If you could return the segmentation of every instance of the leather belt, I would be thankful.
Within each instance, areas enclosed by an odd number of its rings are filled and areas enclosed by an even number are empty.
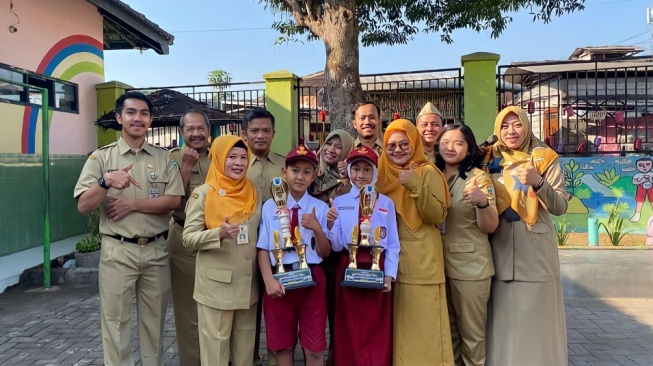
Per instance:
[[[162,237],[167,238],[168,234],[168,230],[151,237],[138,237],[130,238],[117,235],[113,235],[103,234],[122,242],[127,242],[135,244],[142,246],[146,245]]]
[[[175,223],[181,226],[182,227],[184,227],[185,224],[185,220],[180,219],[174,216],[172,216],[173,219]]]

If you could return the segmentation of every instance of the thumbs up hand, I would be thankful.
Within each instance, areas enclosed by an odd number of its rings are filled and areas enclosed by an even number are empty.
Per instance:
[[[331,206],[328,212],[327,213],[327,225],[328,229],[331,229],[335,220],[336,220],[338,216],[338,212],[336,207],[335,207],[333,198],[330,198],[330,206]]]
[[[542,178],[537,172],[532,156],[528,162],[528,163],[518,168],[517,173],[517,177],[522,184],[526,184],[532,186],[537,186],[542,180]]]
[[[402,185],[406,183],[415,173],[414,174],[414,169],[412,164],[411,162],[409,169],[407,170],[403,170],[399,173],[398,178],[400,182]]]
[[[488,197],[479,187],[477,181],[477,177],[473,177],[471,181],[467,184],[463,190],[463,199],[468,203],[474,206],[484,206],[488,201]]]
[[[221,225],[219,230],[220,234],[220,238],[223,239],[229,238],[232,239],[236,239],[240,231],[240,229],[238,225],[234,225],[230,224],[229,219],[229,217],[226,217],[224,223]]]
[[[301,226],[313,231],[318,231],[322,229],[319,221],[316,216],[315,209],[315,207],[313,207],[311,212],[306,214],[302,214],[301,221]]]

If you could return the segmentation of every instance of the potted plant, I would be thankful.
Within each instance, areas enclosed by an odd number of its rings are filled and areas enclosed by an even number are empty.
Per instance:
[[[97,210],[89,215],[85,235],[76,245],[75,252],[76,266],[84,268],[98,268],[100,259],[100,253],[101,235],[99,231],[99,211]]]

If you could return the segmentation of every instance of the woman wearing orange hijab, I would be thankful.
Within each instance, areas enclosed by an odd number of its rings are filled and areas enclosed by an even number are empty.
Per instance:
[[[488,316],[486,365],[491,366],[530,366],[567,365],[566,322],[560,280],[560,271],[555,228],[549,215],[563,215],[567,208],[567,196],[557,153],[533,136],[527,114],[520,107],[512,106],[502,110],[495,120],[494,134],[500,138],[493,148],[494,157],[500,162],[501,172],[495,180],[496,197],[506,197],[497,201],[497,207],[500,217],[498,229],[490,239],[496,274],[492,281]]]
[[[393,365],[454,365],[446,296],[443,251],[441,231],[450,201],[449,191],[442,173],[426,159],[420,134],[410,120],[400,119],[391,122],[384,134],[384,152],[380,157],[379,176],[376,186],[380,192],[390,197],[396,207],[399,238],[401,245],[397,278],[394,286],[393,309]]]
[[[246,176],[249,160],[248,147],[241,138],[234,136],[221,136],[214,141],[210,149],[211,163],[205,184],[194,190],[186,206],[186,220],[183,236],[183,245],[198,250],[196,265],[194,297],[198,304],[198,320],[201,362],[205,365],[228,366],[230,358],[233,366],[250,366],[253,358],[256,323],[256,305],[258,301],[258,291],[256,257],[257,230],[259,225],[261,204],[253,184]]]

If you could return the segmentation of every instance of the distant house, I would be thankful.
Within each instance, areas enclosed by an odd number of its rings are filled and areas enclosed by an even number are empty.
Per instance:
[[[644,49],[630,46],[578,47],[566,61],[515,62],[501,75],[499,89],[504,81],[520,87],[522,91],[504,100],[504,104],[518,104],[530,112],[534,133],[540,138],[547,141],[561,152],[569,153],[593,151],[604,152],[636,151],[650,148],[653,143],[653,56],[638,56]]]
[[[392,73],[370,75],[361,75],[360,80],[363,91],[368,95],[369,99],[375,102],[381,109],[381,120],[386,124],[397,116],[414,120],[421,109],[428,102],[432,102],[440,109],[447,123],[459,122],[462,118],[462,89],[463,85],[460,69],[438,70]],[[316,140],[322,143],[329,129],[330,120],[326,117],[323,124],[319,119],[319,111],[324,111],[328,116],[329,101],[324,70],[302,77],[300,82],[299,99],[301,124],[306,138],[310,141]]]

